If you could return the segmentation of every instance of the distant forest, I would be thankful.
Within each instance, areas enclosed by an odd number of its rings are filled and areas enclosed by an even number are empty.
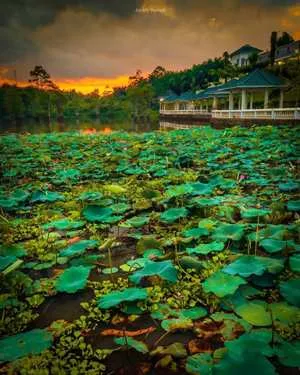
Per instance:
[[[103,121],[138,120],[155,120],[158,116],[159,97],[171,93],[179,94],[190,90],[194,91],[204,89],[213,84],[218,84],[239,76],[257,67],[257,54],[251,57],[251,64],[245,68],[241,69],[234,66],[229,62],[229,53],[225,52],[222,57],[209,60],[185,70],[175,72],[166,70],[160,66],[156,67],[146,78],[139,69],[134,76],[130,77],[128,87],[116,87],[113,92],[100,94],[97,90],[86,95],[73,91],[62,91],[55,84],[45,69],[41,66],[37,66],[30,72],[29,87],[3,84],[0,88],[0,120],[15,121],[26,119],[44,120],[85,117],[100,117]],[[294,90],[298,100],[300,84],[300,76],[299,61],[286,63],[282,66],[269,65],[266,68],[271,70],[289,80],[293,81]],[[274,43],[274,36],[272,32],[271,45],[271,53]]]

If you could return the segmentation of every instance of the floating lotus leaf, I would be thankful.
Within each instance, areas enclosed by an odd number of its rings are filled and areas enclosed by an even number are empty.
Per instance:
[[[300,321],[300,309],[297,307],[290,305],[285,302],[280,302],[276,303],[273,303],[268,306],[269,310],[272,312],[272,316],[273,320],[277,320],[283,323],[287,324],[296,323]]]
[[[162,320],[172,316],[178,317],[178,314],[176,310],[170,308],[170,306],[166,304],[158,304],[157,306],[157,310],[151,313],[151,317],[154,319],[157,319]]]
[[[11,198],[20,203],[26,201],[30,194],[28,193],[30,192],[20,189],[16,189],[10,196]]]
[[[141,258],[137,258],[132,260],[127,261],[126,265],[128,265],[129,266],[131,271],[135,271],[137,269],[144,267],[147,262],[147,258],[143,258],[145,257]]]
[[[165,280],[172,282],[176,282],[177,280],[177,272],[172,262],[173,261],[152,262],[154,261],[148,260],[143,268],[137,271],[129,277],[130,280],[136,284],[140,282],[141,281],[143,277],[156,275]]]
[[[81,194],[80,193],[79,199],[83,201],[95,201],[101,199],[103,196],[103,194],[99,192],[90,192],[88,191]]]
[[[188,357],[187,360],[185,368],[188,373],[194,375],[212,375],[213,373],[213,359],[211,355],[212,354],[204,353],[200,353]]]
[[[31,202],[54,202],[60,200],[64,200],[64,196],[56,192],[48,191],[37,191],[33,193],[31,197]]]
[[[50,332],[40,329],[35,329],[28,332],[20,333],[16,335],[4,338],[0,340],[0,363],[3,362],[13,361],[19,358],[24,357],[28,355],[36,355],[41,353],[45,350],[51,346],[53,338]]]
[[[102,308],[103,309],[107,309],[118,305],[123,302],[130,301],[141,300],[145,300],[148,296],[147,290],[146,289],[138,288],[128,288],[121,291],[115,291],[108,294],[100,298],[98,302],[98,307]]]
[[[273,365],[263,356],[259,354],[248,353],[244,355],[242,359],[237,357],[233,358],[226,355],[218,364],[214,366],[213,373],[215,375],[250,375],[257,374],[272,375],[276,375],[277,373]]]
[[[149,249],[145,251],[143,255],[143,258],[151,259],[154,258],[159,257],[164,255],[163,251],[162,251],[158,249]]]
[[[95,254],[91,254],[89,255],[85,255],[78,258],[72,259],[70,263],[73,266],[78,266],[91,267],[98,263],[100,259],[101,259],[105,256],[102,254],[98,254],[100,255]],[[67,259],[68,262],[68,258],[64,258],[62,259]]]
[[[82,212],[83,215],[88,221],[93,222],[106,222],[108,218],[112,215],[113,211],[111,208],[102,207],[97,205],[88,205]]]
[[[251,208],[243,210],[242,209],[241,214],[242,218],[246,219],[250,219],[260,217],[265,216],[271,213],[271,211],[266,209],[262,209]]]
[[[245,320],[249,323],[255,326],[268,326],[272,324],[272,322],[271,315],[269,311],[267,311],[266,307],[262,302],[262,304],[255,301],[238,306],[235,310],[235,312]]]
[[[288,201],[287,204],[287,208],[289,211],[293,211],[296,212],[300,211],[300,200],[294,200],[292,201]]]
[[[113,274],[118,272],[118,268],[116,267],[112,267],[110,268],[106,268],[102,269],[102,273],[105,274]]]
[[[27,254],[26,253],[26,252],[22,246],[18,245],[1,245],[0,250],[0,255],[3,256],[10,256],[21,257]]]
[[[223,223],[225,224],[220,224],[215,230],[213,235],[213,239],[221,241],[231,240],[236,241],[240,240],[243,236],[244,232],[244,226],[240,224],[229,224]]]
[[[287,241],[283,241],[275,239],[269,238],[265,239],[264,239],[259,243],[261,247],[262,247],[269,253],[276,253],[281,251],[286,248],[287,245]]]
[[[0,271],[2,271],[4,270],[9,266],[14,263],[17,259],[17,257],[15,256],[0,256]]]
[[[166,191],[167,198],[168,197],[170,198],[182,196],[186,194],[191,194],[189,193],[193,192],[193,188],[191,185],[187,184],[184,184],[180,185],[174,186],[170,188]]]
[[[294,255],[289,258],[289,262],[290,268],[293,272],[297,272],[300,273],[300,254],[296,254]]]
[[[143,353],[144,354],[148,352],[149,351],[147,345],[140,341],[134,339],[130,337],[121,337],[119,338],[114,338],[114,342],[119,345],[128,347],[133,348],[139,352]]]
[[[165,211],[160,215],[160,220],[165,223],[172,223],[181,218],[183,218],[187,216],[188,214],[188,210],[185,208],[172,208]]]
[[[129,210],[131,206],[129,204],[125,203],[117,203],[110,206],[110,207],[113,211],[114,214],[122,214]]]
[[[193,323],[191,319],[181,318],[178,318],[174,319],[168,319],[164,320],[161,322],[161,326],[164,330],[168,331],[187,330],[193,328]]]
[[[211,292],[218,296],[218,297],[222,297],[233,294],[238,289],[241,284],[247,284],[245,280],[238,276],[232,276],[220,271],[215,273],[207,279],[202,283],[204,291],[207,293]]]
[[[185,358],[187,355],[187,351],[185,348],[184,344],[179,342],[174,342],[174,343],[166,347],[159,346],[152,351],[151,351],[150,355],[153,356],[160,355],[158,356],[163,356],[170,355],[174,358],[180,358],[178,359]]]
[[[280,283],[280,291],[281,295],[285,298],[287,302],[298,307],[300,307],[300,278],[296,279],[291,279],[287,281],[283,282]]]
[[[221,312],[217,312],[215,313],[210,315],[210,317],[213,321],[217,321],[218,322],[223,321],[225,322],[229,320],[237,323],[243,327],[246,332],[248,332],[252,330],[252,325],[247,322],[243,319],[239,318],[234,314],[227,313]]]
[[[190,185],[193,189],[192,194],[195,195],[202,195],[211,194],[214,188],[214,187],[209,184],[201,183],[195,183]]]
[[[94,240],[82,240],[70,245],[66,248],[61,251],[60,252],[60,256],[63,257],[77,256],[82,254],[83,253],[88,249],[94,248],[98,245],[98,241]]]
[[[144,226],[144,225],[149,223],[150,218],[146,216],[135,216],[130,219],[126,220],[123,225],[125,226],[137,228]]]
[[[113,184],[109,184],[111,185],[104,185],[104,190],[112,194],[119,195],[124,194],[127,190],[127,189],[119,185]]]
[[[221,242],[216,241],[206,244],[201,244],[194,248],[187,248],[187,253],[190,254],[199,254],[206,255],[213,252],[219,252],[223,250],[225,245],[224,242]]]
[[[191,308],[179,311],[178,314],[179,317],[193,320],[199,319],[207,315],[207,311],[205,308],[201,307],[193,307],[195,308]]]
[[[255,275],[261,275],[265,272],[266,268],[267,268],[265,263],[261,261],[261,257],[259,257],[248,255],[244,255],[235,260],[235,261],[224,268],[223,267],[222,271],[228,274],[235,275],[239,275],[243,277],[248,277],[254,274]]]
[[[6,210],[12,210],[16,208],[19,204],[20,203],[11,198],[6,198],[4,199],[0,199],[0,207]]]
[[[78,266],[74,266],[65,270],[58,278],[55,285],[57,291],[61,292],[74,293],[81,289],[85,288],[90,271],[90,267]]]
[[[85,222],[83,221],[74,221],[67,219],[63,219],[59,220],[56,220],[42,226],[44,230],[53,229],[64,231],[65,230],[77,229],[80,228],[85,225]]]
[[[204,228],[208,230],[210,232],[211,232],[215,229],[215,225],[216,226],[218,222],[214,220],[208,219],[204,219],[200,221],[199,220],[198,227],[200,228]]]
[[[265,229],[261,229],[257,232],[255,231],[248,235],[249,240],[253,241],[260,240],[258,241],[268,238],[283,240],[284,236],[286,235],[287,231],[284,225],[268,225]]]
[[[180,266],[186,270],[189,269],[194,269],[199,272],[203,270],[205,268],[203,262],[198,260],[197,258],[190,256],[184,256],[180,258],[179,261]]]
[[[162,246],[160,241],[155,238],[155,237],[151,235],[149,236],[142,236],[137,243],[136,249],[138,254],[143,254],[146,250],[151,249],[161,249]]]
[[[183,236],[185,237],[189,237],[198,238],[202,236],[206,236],[209,235],[209,231],[205,228],[191,228],[193,229],[186,230],[183,232]]]
[[[286,342],[282,342],[279,346],[275,347],[275,353],[278,357],[279,362],[283,365],[289,367],[300,367],[300,341],[298,340],[299,341],[294,340],[294,341]]]
[[[276,259],[277,258],[263,257],[257,257],[261,262],[265,264],[266,268],[267,271],[272,274],[276,274],[281,272],[284,268],[284,258]]]
[[[221,200],[220,198],[193,198],[192,202],[193,202],[199,206],[200,207],[209,207],[216,206],[220,204]]]
[[[73,180],[78,178],[80,176],[80,172],[79,170],[70,168],[71,169],[69,169],[58,171],[56,173],[57,178],[63,181],[69,180]]]
[[[280,191],[287,192],[297,191],[299,187],[299,184],[297,182],[289,181],[291,182],[284,183],[280,183],[279,186]]]

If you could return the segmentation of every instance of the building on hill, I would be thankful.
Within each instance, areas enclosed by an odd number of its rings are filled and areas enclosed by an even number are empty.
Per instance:
[[[278,64],[282,64],[289,60],[298,59],[300,62],[300,40],[299,40],[277,47],[275,51],[275,63]],[[270,61],[270,52],[268,51],[264,51],[259,54],[258,57],[257,63],[267,65]]]
[[[237,66],[240,67],[244,67],[250,64],[249,58],[256,53],[258,54],[263,51],[259,49],[248,44],[246,44],[230,54],[230,60],[232,64]]]

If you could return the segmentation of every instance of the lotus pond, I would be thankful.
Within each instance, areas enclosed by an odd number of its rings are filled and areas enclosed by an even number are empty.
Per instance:
[[[297,155],[297,126],[266,126],[247,128],[237,127],[221,130],[206,127],[168,132],[95,134],[57,133],[24,136],[10,135],[0,137],[1,161],[0,210],[1,216],[0,271],[1,283],[0,306],[0,374],[172,374],[224,375],[257,374],[299,374],[300,360],[300,273],[299,214],[300,209]]]

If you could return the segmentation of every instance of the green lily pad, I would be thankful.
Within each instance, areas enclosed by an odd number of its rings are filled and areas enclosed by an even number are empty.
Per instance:
[[[160,216],[160,220],[164,223],[172,223],[181,218],[183,218],[187,216],[188,214],[188,210],[185,208],[172,208],[163,212]]]
[[[289,258],[289,262],[290,268],[293,272],[297,272],[300,273],[300,254],[296,254],[294,255]]]
[[[290,181],[285,183],[281,183],[277,186],[279,186],[280,191],[287,192],[297,191],[299,187],[299,185],[298,183],[293,181]]]
[[[238,289],[240,285],[246,284],[245,280],[238,276],[234,276],[218,271],[208,278],[202,283],[204,291],[207,293],[211,292],[219,297],[223,297],[229,295],[234,294],[237,289]]]
[[[287,281],[283,282],[280,283],[280,291],[281,295],[285,298],[287,302],[298,307],[300,307],[300,278],[296,279],[291,279]]]
[[[42,226],[44,230],[53,229],[60,230],[62,231],[67,230],[76,229],[80,228],[85,225],[85,222],[83,221],[74,221],[64,218],[66,219],[64,219],[53,221],[47,224],[45,224]]]
[[[64,196],[56,192],[46,191],[37,191],[33,193],[31,197],[31,202],[35,203],[36,202],[54,202],[60,200],[64,200]]]
[[[225,224],[220,224],[215,230],[213,236],[213,240],[225,241],[227,240],[238,241],[243,237],[244,231],[244,226],[240,224],[231,224],[223,223]]]
[[[130,219],[126,220],[123,224],[123,226],[130,227],[138,228],[144,226],[144,225],[149,223],[150,218],[146,216],[135,216]]]
[[[222,271],[228,274],[235,275],[239,275],[243,277],[248,277],[252,275],[261,275],[265,272],[266,268],[266,264],[260,261],[262,260],[258,257],[249,255],[243,255],[237,259],[232,263],[222,269]]]
[[[143,257],[144,258],[150,259],[154,257],[159,257],[164,255],[163,251],[162,251],[158,249],[149,249],[144,252]]]
[[[14,256],[18,258],[23,256],[26,255],[26,252],[22,246],[18,245],[1,245],[0,250],[0,255],[3,256]]]
[[[276,303],[273,303],[268,306],[269,310],[272,312],[272,316],[273,320],[277,320],[283,323],[287,324],[296,323],[300,321],[300,309],[297,307],[290,305],[285,302],[280,302]]]
[[[17,257],[15,256],[0,256],[0,272],[4,270],[12,264],[17,260]]]
[[[225,245],[224,242],[221,242],[216,241],[206,244],[201,244],[194,248],[187,248],[187,252],[189,255],[194,254],[198,254],[205,255],[209,254],[213,252],[219,252],[223,250]]]
[[[209,235],[209,231],[205,228],[191,228],[193,229],[186,230],[183,232],[183,236],[189,238],[187,237],[198,238],[202,236],[206,236]]]
[[[265,216],[271,213],[271,211],[266,209],[249,208],[241,211],[241,215],[243,219],[249,219],[261,217]]]
[[[91,192],[87,191],[80,194],[79,199],[83,201],[95,201],[101,199],[103,196],[103,194],[99,192]]]
[[[172,262],[173,261],[152,262],[154,261],[148,260],[143,268],[137,271],[129,277],[130,280],[136,284],[140,282],[143,277],[156,275],[165,280],[172,282],[176,282],[177,280],[177,272]]]
[[[159,355],[160,356],[170,355],[174,358],[178,358],[181,359],[187,357],[187,351],[185,348],[184,344],[179,342],[175,342],[165,347],[159,346],[152,351],[151,351],[150,355],[153,356]]]
[[[300,200],[293,200],[292,202],[292,200],[287,202],[287,207],[288,211],[291,211],[296,212],[300,211]]]
[[[183,318],[194,320],[199,319],[206,316],[207,315],[207,311],[205,308],[201,307],[193,307],[195,308],[191,308],[179,311],[178,313],[178,317]]]
[[[6,362],[13,361],[20,358],[30,355],[36,355],[41,353],[50,347],[52,343],[53,339],[51,333],[45,330],[39,329],[35,329],[28,332],[20,333],[16,335],[4,338],[0,340],[0,362]]]
[[[69,246],[61,251],[60,252],[60,256],[63,257],[77,256],[82,254],[88,249],[94,248],[98,245],[98,241],[94,240],[81,240]]]
[[[133,348],[139,352],[143,353],[144,354],[149,352],[148,348],[146,344],[140,341],[134,339],[130,337],[121,337],[119,338],[114,338],[114,342],[119,345],[128,347]]]
[[[187,360],[185,368],[188,373],[194,375],[212,375],[213,373],[213,359],[211,355],[212,354],[204,353],[200,353],[188,357]]]
[[[221,201],[219,198],[201,198],[195,197],[197,198],[193,198],[192,202],[196,204],[200,207],[211,207],[219,205]]]
[[[179,197],[185,195],[185,194],[189,194],[193,192],[193,188],[191,185],[187,184],[184,184],[180,185],[174,186],[168,189],[167,189],[166,193],[167,197],[171,198],[175,197]]]
[[[295,341],[287,342],[282,342],[279,346],[275,347],[275,353],[278,357],[279,362],[283,365],[289,367],[300,367],[300,341],[298,340],[299,341],[293,340]]]
[[[287,243],[286,241],[276,240],[278,239],[266,238],[268,239],[264,239],[259,243],[261,247],[262,247],[269,253],[276,253],[281,251],[285,249],[287,245]]]
[[[88,221],[93,222],[106,222],[113,213],[113,211],[111,208],[103,207],[96,205],[88,205],[82,212],[83,215]]]
[[[251,324],[255,326],[268,326],[272,324],[271,313],[266,310],[266,306],[263,304],[257,303],[254,301],[236,307],[235,312],[240,316],[246,321]]]
[[[183,318],[176,318],[174,319],[166,319],[161,322],[161,326],[164,330],[168,331],[187,330],[193,328],[193,323],[191,319]]]
[[[85,288],[90,271],[90,267],[76,266],[74,266],[67,269],[60,275],[56,281],[55,286],[57,291],[61,292],[74,293],[81,289]]]
[[[118,272],[118,268],[116,267],[112,267],[110,268],[106,268],[102,269],[102,273],[105,274],[113,274]]]
[[[118,305],[123,302],[129,301],[144,300],[148,297],[148,294],[146,289],[138,288],[127,288],[122,291],[115,291],[108,294],[102,297],[98,300],[98,306],[103,309],[107,309]]]

